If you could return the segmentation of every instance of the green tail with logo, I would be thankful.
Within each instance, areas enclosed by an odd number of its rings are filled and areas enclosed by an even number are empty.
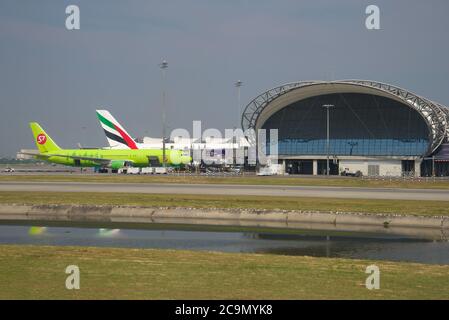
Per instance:
[[[38,123],[34,122],[33,121],[30,125],[34,138],[34,140],[38,149],[40,153],[44,153],[53,152],[61,149],[53,140],[41,127]]]

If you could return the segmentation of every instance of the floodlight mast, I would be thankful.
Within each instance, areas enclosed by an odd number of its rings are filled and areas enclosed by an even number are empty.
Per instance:
[[[326,146],[327,160],[326,171],[326,175],[329,176],[330,167],[329,162],[330,145],[330,141],[329,136],[330,138],[329,119],[329,109],[333,107],[335,107],[335,105],[331,104],[325,104],[321,106],[324,108],[326,108],[327,114],[327,139]]]
[[[240,80],[239,80],[235,82],[235,86],[237,89],[237,117],[236,128],[240,127],[239,126],[239,123],[241,107],[241,89],[240,89],[243,84],[244,83]]]
[[[162,73],[162,150],[163,148],[162,165],[164,167],[166,167],[166,87],[165,89],[166,83],[166,71],[168,67],[168,63],[165,59],[158,65],[161,69]]]
[[[241,107],[241,87],[244,83],[240,80],[237,80],[234,85],[237,89],[237,113],[236,124],[234,128],[233,143],[233,164],[237,166],[237,149],[236,151],[237,145],[237,139],[235,135],[236,133],[236,129],[240,128],[239,127],[239,122]]]

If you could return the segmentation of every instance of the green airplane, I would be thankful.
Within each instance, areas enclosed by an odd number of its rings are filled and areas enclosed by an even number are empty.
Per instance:
[[[81,167],[109,168],[113,170],[130,167],[142,167],[157,166],[162,163],[163,149],[61,149],[54,141],[41,127],[38,123],[32,122],[30,125],[39,153],[26,153],[39,159],[58,164],[70,166]],[[171,149],[166,151],[166,164],[172,166],[183,166],[191,163],[191,158],[189,152]]]

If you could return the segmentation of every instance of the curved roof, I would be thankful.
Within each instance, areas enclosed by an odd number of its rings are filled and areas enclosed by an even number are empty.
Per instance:
[[[426,123],[429,129],[429,138],[431,142],[429,146],[428,154],[434,152],[449,135],[449,108],[406,90],[389,84],[366,80],[339,80],[337,81],[304,81],[285,84],[271,89],[261,94],[252,100],[245,108],[242,114],[241,125],[243,130],[261,128],[267,119],[276,112],[294,102],[315,96],[334,93],[363,93],[376,95],[386,97],[403,103],[418,112],[422,117]]]

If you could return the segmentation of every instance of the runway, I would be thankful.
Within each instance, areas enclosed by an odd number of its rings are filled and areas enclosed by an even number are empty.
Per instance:
[[[449,190],[435,189],[409,189],[375,188],[333,187],[311,186],[307,186],[239,185],[211,184],[174,184],[168,183],[164,184],[158,183],[91,183],[69,182],[0,182],[0,191],[12,191],[25,192],[29,191],[46,192],[87,192],[126,193],[171,194],[219,195],[262,196],[316,197],[331,198],[376,199],[417,200],[449,201]]]

